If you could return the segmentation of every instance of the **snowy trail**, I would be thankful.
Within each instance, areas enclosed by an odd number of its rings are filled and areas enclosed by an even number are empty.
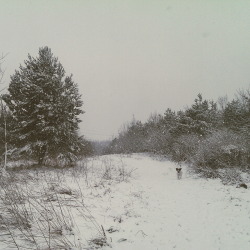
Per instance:
[[[168,161],[159,161],[143,155],[134,155],[123,159],[123,161],[128,168],[136,168],[137,177],[129,183],[122,183],[115,187],[109,198],[110,206],[106,213],[101,216],[105,219],[101,222],[107,227],[114,226],[120,231],[108,234],[112,241],[113,249],[126,250],[124,249],[137,250],[165,250],[170,249],[189,250],[209,250],[214,249],[229,250],[233,250],[237,249],[246,250],[250,249],[250,190],[238,189],[232,186],[224,186],[217,180],[212,180],[196,179],[185,174],[185,166],[184,169],[183,178],[178,181],[176,177],[175,164]],[[122,218],[119,222],[113,218]],[[112,156],[114,160],[117,156]],[[127,239],[123,242],[121,239]]]

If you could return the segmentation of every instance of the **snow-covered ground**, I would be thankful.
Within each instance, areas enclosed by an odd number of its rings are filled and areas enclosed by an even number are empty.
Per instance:
[[[103,223],[107,229],[111,223],[119,228],[120,232],[110,234],[113,242],[113,248],[121,250],[130,249],[157,250],[171,249],[190,250],[233,249],[250,249],[250,194],[249,190],[235,188],[235,186],[225,186],[221,184],[219,180],[207,180],[195,178],[187,175],[184,166],[184,173],[182,179],[178,180],[176,176],[176,166],[173,162],[154,160],[146,156],[141,156],[137,155],[130,158],[123,159],[127,166],[137,169],[137,178],[129,183],[123,183],[117,186],[112,193],[110,211],[104,215]],[[118,224],[109,219],[113,215],[122,216],[122,223]],[[118,243],[119,238],[124,238],[128,240],[122,243]]]
[[[94,243],[98,233],[102,235],[102,227],[105,232],[109,246],[102,246],[102,249],[131,250],[166,250],[170,249],[189,250],[212,250],[217,249],[226,250],[237,249],[246,250],[250,249],[250,190],[222,185],[219,180],[207,180],[198,178],[187,173],[187,169],[183,165],[183,175],[181,180],[177,179],[175,167],[179,167],[175,163],[165,160],[154,159],[146,155],[136,154],[130,156],[122,156],[118,155],[104,156],[88,160],[86,164],[88,171],[74,174],[64,173],[63,177],[57,178],[60,183],[56,183],[56,175],[50,174],[43,186],[43,190],[52,190],[51,185],[53,184],[53,191],[58,186],[64,186],[66,191],[57,193],[63,195],[63,200],[60,204],[72,208],[68,214],[74,222],[70,233],[65,231],[69,240],[74,243],[72,249],[92,249],[85,244],[90,240]],[[0,244],[0,249],[9,249],[5,237],[5,242]],[[84,204],[84,209],[79,205]]]

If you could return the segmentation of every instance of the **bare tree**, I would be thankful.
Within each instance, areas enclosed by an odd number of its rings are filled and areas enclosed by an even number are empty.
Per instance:
[[[243,104],[243,106],[247,108],[250,102],[250,84],[249,87],[246,89],[241,89],[237,91],[237,93],[236,97],[238,101],[242,104]]]
[[[3,70],[2,65],[4,61],[4,58],[8,55],[6,54],[4,55],[3,53],[0,57],[0,84],[4,83],[3,82],[3,78],[5,70]],[[0,93],[2,90],[4,89],[0,89]]]
[[[4,119],[3,120],[4,126],[4,146],[5,150],[4,155],[4,164],[3,169],[6,169],[7,161],[7,153],[8,149],[7,140],[7,116],[6,105],[4,105],[3,101],[0,95],[1,109],[0,114],[0,118]]]
[[[228,102],[228,98],[226,94],[225,96],[223,96],[219,97],[217,102],[218,104],[219,109],[223,111],[224,111]]]
[[[7,128],[6,109],[6,105],[4,105],[1,95],[0,98],[1,106],[0,117],[2,116],[4,124],[4,143],[5,147],[4,160],[4,165],[3,169],[5,170],[6,169],[7,161],[7,152],[8,148],[7,143]],[[2,66],[4,58],[7,56],[2,54],[0,57],[0,84],[4,83],[3,82],[3,78],[5,70],[3,70]],[[0,91],[1,92],[6,88],[1,88]]]

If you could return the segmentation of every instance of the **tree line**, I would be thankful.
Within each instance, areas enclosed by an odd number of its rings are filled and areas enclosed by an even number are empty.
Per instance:
[[[246,168],[250,167],[250,90],[241,90],[233,101],[228,101],[226,97],[219,98],[217,102],[206,100],[199,94],[192,105],[184,110],[174,111],[168,108],[164,114],[152,114],[145,123],[134,119],[126,126],[122,130],[117,138],[113,139],[109,146],[106,148],[105,153],[129,153],[148,152],[165,155],[177,162],[187,161],[198,168],[209,167],[214,169],[234,166]]]

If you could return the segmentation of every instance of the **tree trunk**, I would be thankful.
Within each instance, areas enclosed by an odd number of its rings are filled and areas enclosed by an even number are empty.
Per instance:
[[[5,121],[5,149],[4,164],[4,169],[6,169],[7,163],[7,148],[8,150],[7,145],[7,129],[6,118]]]
[[[46,146],[43,146],[40,150],[38,157],[38,165],[40,165],[40,166],[44,164],[44,160],[46,155],[46,150],[47,152]]]

